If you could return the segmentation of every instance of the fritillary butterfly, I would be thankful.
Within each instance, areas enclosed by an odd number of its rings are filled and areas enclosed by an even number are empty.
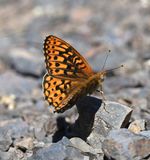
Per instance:
[[[43,80],[43,87],[45,99],[48,101],[49,105],[53,105],[55,107],[55,111],[58,112],[63,112],[67,109],[72,107],[81,97],[88,94],[92,94],[99,86],[102,87],[102,83],[104,79],[104,77],[107,71],[103,71],[95,73],[85,59],[69,44],[63,40],[52,35],[51,35],[47,37],[46,38],[44,42],[44,53],[47,72],[44,77]]]

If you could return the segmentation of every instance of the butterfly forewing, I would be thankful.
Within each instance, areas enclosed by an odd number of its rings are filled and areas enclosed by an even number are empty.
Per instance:
[[[68,79],[74,78],[78,78],[82,79],[82,78],[86,79],[90,76],[93,75],[93,72],[91,68],[83,57],[70,45],[66,42],[54,36],[50,35],[45,39],[44,46],[44,51],[46,66],[48,73],[54,77],[61,78],[70,78]]]

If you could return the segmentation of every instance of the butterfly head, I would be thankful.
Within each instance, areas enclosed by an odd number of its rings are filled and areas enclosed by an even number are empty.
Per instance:
[[[103,82],[106,76],[107,72],[108,71],[103,71],[99,73],[99,76],[100,82]]]
[[[114,70],[118,69],[119,68],[123,67],[123,65],[120,66],[115,68],[102,71],[98,73],[100,78],[100,82],[103,82],[105,77],[106,77],[106,74],[113,71]]]

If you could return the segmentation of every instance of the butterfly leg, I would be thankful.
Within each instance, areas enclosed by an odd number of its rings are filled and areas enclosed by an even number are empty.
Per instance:
[[[102,97],[102,100],[104,101],[102,101],[104,105],[104,110],[108,113],[109,113],[106,109],[106,105],[105,101],[107,100],[105,96],[104,95],[103,88],[101,84],[100,89],[100,93]]]
[[[101,95],[103,101],[106,101],[106,97],[104,95],[103,88],[101,84],[100,89],[100,91],[99,91]]]
[[[105,98],[104,93],[102,87],[101,85],[100,90],[97,89],[96,91],[100,93],[100,97],[101,96],[103,101],[106,101],[106,96]]]

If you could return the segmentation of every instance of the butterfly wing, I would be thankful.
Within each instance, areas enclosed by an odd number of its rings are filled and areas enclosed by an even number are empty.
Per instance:
[[[81,89],[82,87],[81,82],[77,81],[74,81],[55,78],[49,75],[50,74],[45,74],[43,81],[43,86],[45,98],[48,101],[49,105],[53,105],[55,109],[56,112],[63,112],[67,109],[72,107],[78,99],[80,97],[79,94],[81,94]]]
[[[58,112],[62,112],[69,108],[73,106],[76,102],[82,95],[85,91],[83,86],[84,86],[89,77],[93,75],[94,73],[89,65],[86,61],[71,45],[64,41],[54,36],[50,35],[45,39],[44,44],[44,52],[45,58],[46,68],[48,72],[44,77],[43,82],[43,86],[45,98],[49,103],[49,104],[54,106],[57,113]]]
[[[47,37],[46,38],[44,42],[44,51],[46,67],[48,74],[54,77],[62,79],[75,79],[73,78],[80,79],[86,79],[90,76],[94,74],[91,68],[87,62],[71,45],[57,37],[51,35]]]

